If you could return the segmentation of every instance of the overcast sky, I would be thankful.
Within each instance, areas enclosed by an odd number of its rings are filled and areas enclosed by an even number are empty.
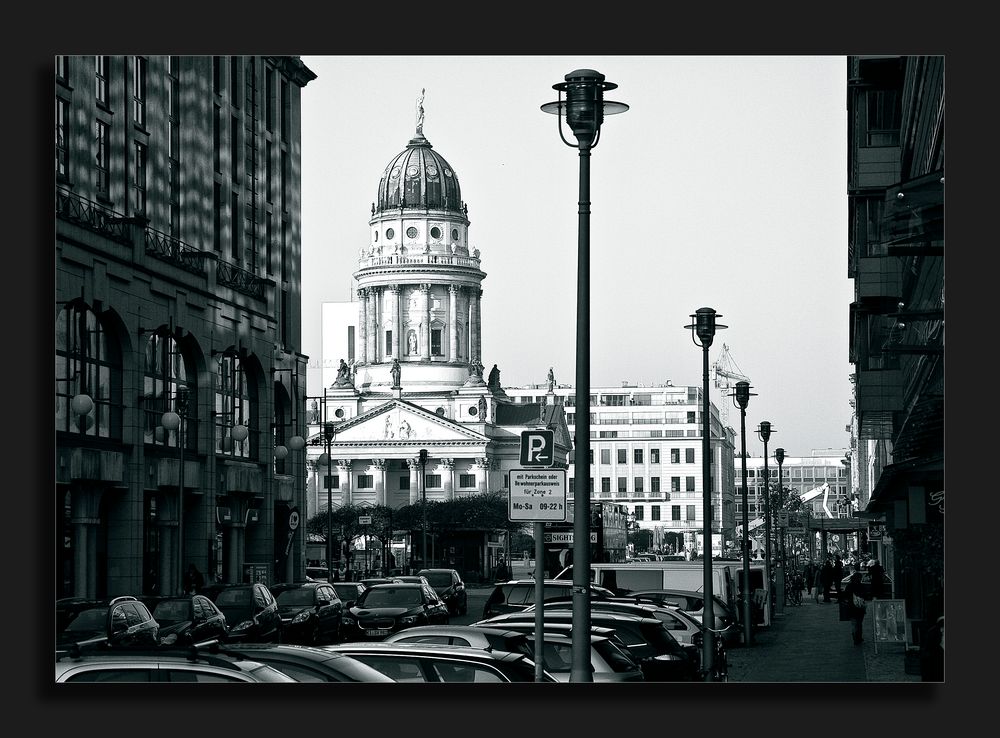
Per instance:
[[[302,93],[302,352],[310,357],[309,394],[321,394],[321,302],[355,300],[358,249],[369,244],[369,218],[382,171],[416,132],[416,101],[424,88],[424,135],[457,174],[470,221],[470,245],[480,250],[483,271],[482,362],[499,366],[504,387],[544,382],[551,366],[560,385],[575,382],[576,286],[580,157],[558,137],[557,118],[539,109],[559,94],[551,88],[574,69],[593,68],[620,86],[604,98],[629,104],[628,112],[607,117],[591,160],[591,385],[651,384],[702,385],[702,353],[684,327],[699,307],[714,307],[729,328],[718,333],[708,358],[714,363],[726,344],[737,368],[750,378],[754,393],[747,410],[748,451],[759,457],[763,449],[753,430],[765,419],[776,428],[768,448],[784,447],[788,456],[808,456],[813,449],[848,447],[851,418],[848,343],[852,282],[847,278],[846,111],[846,58],[839,56],[302,56],[316,76]],[[740,413],[713,383],[710,401],[729,406],[729,424],[739,432]]]

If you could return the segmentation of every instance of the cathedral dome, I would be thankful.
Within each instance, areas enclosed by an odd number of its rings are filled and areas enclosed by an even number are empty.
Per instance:
[[[386,211],[403,209],[440,210],[464,213],[459,183],[456,174],[450,164],[433,149],[429,141],[419,132],[409,141],[406,148],[389,162],[381,177],[373,215]]]

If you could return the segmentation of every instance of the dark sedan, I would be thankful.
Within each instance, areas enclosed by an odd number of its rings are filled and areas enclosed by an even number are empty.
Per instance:
[[[411,626],[450,622],[448,608],[429,585],[406,583],[376,585],[366,590],[344,616],[343,638],[356,640],[381,639],[390,634]]]
[[[452,614],[463,615],[467,614],[467,592],[463,581],[457,570],[449,568],[436,568],[434,569],[422,569],[418,573],[424,577],[434,589],[445,603]]]
[[[210,598],[225,615],[229,628],[228,640],[250,642],[280,642],[281,638],[282,623],[276,600],[267,586],[259,582],[240,584],[214,584],[205,586],[201,592]]]
[[[320,648],[290,644],[236,644],[223,646],[219,649],[222,653],[265,664],[287,675],[298,682],[391,682],[395,681],[380,671],[349,656]]]
[[[333,582],[332,585],[337,594],[344,604],[345,609],[351,607],[368,587],[361,582]]]
[[[342,627],[344,605],[331,584],[317,581],[277,584],[271,590],[275,597],[282,623],[282,641],[307,645],[314,645],[339,641]]]
[[[228,638],[228,625],[225,615],[207,596],[200,594],[192,595],[152,597],[141,598],[159,624],[161,641],[165,646],[178,643],[187,645],[213,639],[224,641]]]

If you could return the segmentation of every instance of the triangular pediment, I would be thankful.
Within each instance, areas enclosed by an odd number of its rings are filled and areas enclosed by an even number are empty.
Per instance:
[[[486,436],[467,427],[403,400],[396,399],[388,402],[338,426],[335,440],[336,444],[365,443],[376,445],[411,445],[415,443],[471,441],[485,442],[489,440]]]

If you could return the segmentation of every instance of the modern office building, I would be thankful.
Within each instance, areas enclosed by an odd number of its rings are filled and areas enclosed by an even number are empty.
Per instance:
[[[703,398],[701,386],[674,386],[670,382],[654,385],[623,384],[590,388],[591,476],[588,482],[593,502],[619,502],[628,508],[638,529],[650,532],[653,547],[702,553],[704,523],[702,457]],[[713,555],[719,557],[735,546],[736,509],[733,455],[735,432],[721,422],[717,406],[710,402],[711,447],[713,475],[710,481],[713,501],[712,541]],[[504,389],[514,403],[564,406],[569,426],[574,428],[576,388],[555,383],[554,376],[546,383]],[[575,465],[570,457],[570,490],[575,488]]]
[[[495,363],[485,378],[481,354],[481,318],[484,279],[480,250],[473,245],[467,208],[455,169],[424,137],[422,105],[414,135],[378,176],[378,186],[369,217],[370,241],[359,249],[356,301],[322,305],[322,363],[325,378],[323,395],[308,398],[308,516],[345,506],[386,506],[395,509],[422,501],[443,501],[507,489],[510,469],[519,468],[521,431],[539,428],[554,430],[554,466],[565,467],[572,444],[562,407],[512,403],[501,386],[499,366]],[[406,565],[413,560],[445,562],[470,577],[488,575],[505,543],[499,532],[471,528],[444,551],[436,550],[433,535],[425,553],[421,535],[402,542]]]
[[[847,260],[849,277],[854,279],[855,297],[850,310],[850,361],[855,365],[852,463],[857,472],[865,517],[881,539],[876,551],[888,570],[893,569],[895,596],[904,598],[912,642],[919,642],[921,632],[943,613],[944,529],[944,135],[945,105],[943,56],[849,56],[847,62],[849,238]]]
[[[295,56],[58,56],[55,60],[55,524],[56,596],[89,597],[180,592],[182,571],[193,563],[209,581],[288,580],[304,570],[302,528],[296,532],[297,511],[304,508],[304,451],[288,450],[303,433],[306,357],[300,353],[300,101],[303,87],[316,76]]]

